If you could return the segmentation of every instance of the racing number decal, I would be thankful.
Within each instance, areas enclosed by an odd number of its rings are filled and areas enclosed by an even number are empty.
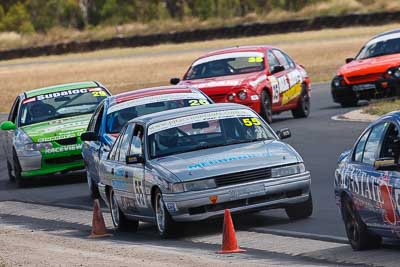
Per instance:
[[[280,92],[279,85],[277,80],[274,76],[270,76],[269,78],[270,84],[271,82],[272,92],[272,103],[278,103],[280,98]]]
[[[192,99],[194,100],[189,100],[188,102],[190,106],[194,106],[205,105],[209,104],[209,102],[207,100],[203,99]]]
[[[249,63],[259,63],[263,62],[264,58],[263,60],[263,57],[249,57],[248,60]]]
[[[144,186],[141,180],[135,180],[134,183],[135,196],[138,207],[147,207],[147,206],[145,198],[144,190]]]
[[[245,126],[250,127],[254,125],[258,126],[262,124],[261,123],[257,118],[246,118],[242,119],[242,120]]]
[[[107,96],[107,94],[103,91],[93,91],[92,94],[95,98],[96,97]]]

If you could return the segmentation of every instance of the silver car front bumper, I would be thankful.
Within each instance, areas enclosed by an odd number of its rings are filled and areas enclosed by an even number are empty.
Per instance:
[[[195,221],[222,216],[226,208],[229,208],[232,213],[249,211],[254,210],[284,207],[286,205],[294,204],[304,202],[308,199],[310,191],[311,177],[309,171],[301,174],[286,177],[273,179],[273,178],[243,184],[239,184],[201,191],[170,194],[163,194],[163,199],[167,209],[175,221]]]

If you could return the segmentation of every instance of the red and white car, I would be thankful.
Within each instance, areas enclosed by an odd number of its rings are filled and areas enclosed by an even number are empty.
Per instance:
[[[269,46],[245,46],[225,49],[212,52],[205,55],[194,61],[182,79],[174,78],[169,81],[173,84],[187,85],[196,87],[205,93],[217,103],[233,102],[245,105],[250,107],[260,114],[269,124],[272,120],[272,114],[290,110],[295,118],[308,117],[310,110],[310,80],[303,66],[297,64],[285,53],[280,49]]]

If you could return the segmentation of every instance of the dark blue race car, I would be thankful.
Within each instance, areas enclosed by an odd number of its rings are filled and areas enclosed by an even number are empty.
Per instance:
[[[335,173],[335,188],[336,202],[340,208],[349,242],[354,250],[361,250],[379,247],[382,242],[382,237],[399,239],[400,235],[400,167],[399,163],[400,151],[400,138],[399,134],[400,124],[400,112],[394,112],[386,115],[370,125],[360,136],[352,149],[343,153],[339,158],[338,167]]]
[[[136,90],[112,96],[104,100],[98,107],[91,119],[87,131],[80,136],[83,142],[82,154],[87,172],[87,177],[89,189],[93,197],[96,197],[98,193],[99,171],[98,167],[99,161],[104,154],[108,154],[113,143],[118,136],[123,126],[130,120],[137,117],[157,112],[185,107],[211,104],[213,102],[210,98],[200,91],[192,87],[184,86],[165,86],[159,87]]]

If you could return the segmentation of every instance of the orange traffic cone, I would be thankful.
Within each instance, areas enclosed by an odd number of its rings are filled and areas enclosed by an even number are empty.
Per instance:
[[[100,205],[99,199],[94,199],[93,219],[92,222],[92,231],[90,236],[88,237],[93,238],[108,237],[113,235],[109,233],[108,234],[105,224]]]
[[[237,241],[233,224],[230,211],[229,209],[225,209],[224,219],[223,232],[223,237],[221,251],[217,252],[217,253],[221,254],[232,253],[236,253],[245,252],[245,250],[240,249],[237,243]]]

